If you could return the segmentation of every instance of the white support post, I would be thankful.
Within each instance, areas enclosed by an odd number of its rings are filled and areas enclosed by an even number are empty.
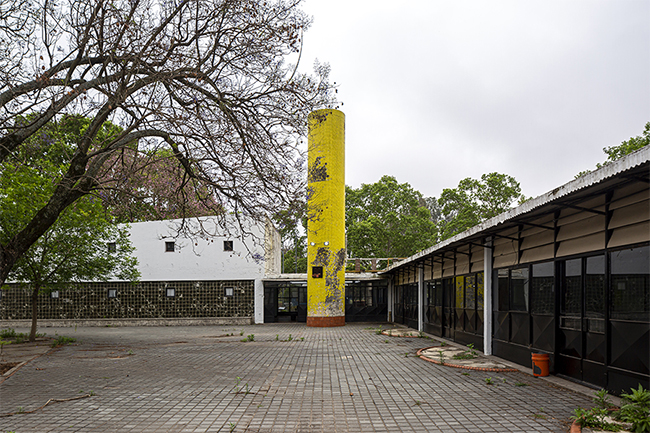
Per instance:
[[[424,298],[425,300],[424,292],[424,266],[421,262],[417,267],[418,273],[418,331],[423,332],[424,318]]]
[[[493,298],[492,294],[493,290],[492,279],[492,258],[493,254],[492,243],[492,238],[487,238],[484,245],[484,301],[483,299],[484,309],[483,352],[487,355],[492,355],[492,340],[493,318],[493,313],[492,302]]]

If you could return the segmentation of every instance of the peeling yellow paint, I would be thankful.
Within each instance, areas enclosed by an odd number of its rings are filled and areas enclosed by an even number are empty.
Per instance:
[[[308,326],[311,318],[345,317],[345,187],[344,171],[345,116],[341,111],[329,109],[314,111],[309,115],[308,182],[308,301]],[[314,278],[314,272],[322,268],[321,278]]]

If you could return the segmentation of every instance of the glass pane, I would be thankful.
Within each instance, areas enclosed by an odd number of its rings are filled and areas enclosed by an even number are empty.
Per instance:
[[[606,291],[605,282],[605,255],[602,256],[590,257],[586,259],[585,292],[585,316],[589,318],[605,318],[605,295]]]
[[[528,311],[529,296],[528,279],[528,268],[511,269],[510,290],[511,294],[510,303],[510,309],[516,311]]]
[[[582,259],[576,259],[572,260],[566,260],[565,265],[563,284],[564,292],[562,296],[560,308],[560,314],[569,316],[580,317],[582,316],[582,278],[581,273]]]
[[[454,282],[453,278],[445,278],[443,281],[445,295],[444,298],[445,307],[450,308],[454,308],[454,299],[455,301],[454,294],[455,296],[454,289]]]
[[[476,277],[473,275],[465,277],[465,308],[472,310],[476,308],[476,283],[475,285]]]
[[[455,280],[456,284],[455,285],[455,300],[456,302],[455,307],[458,308],[464,308],[464,277],[462,276],[458,276]]]
[[[549,262],[547,263],[537,264],[533,265],[532,273],[532,312],[538,314],[553,314],[555,305],[554,282],[554,262]]]
[[[436,290],[435,293],[435,300],[436,298],[435,305],[438,306],[442,306],[443,294],[442,285],[442,281],[438,279],[435,283]]]
[[[483,279],[484,275],[483,272],[479,272],[476,277],[477,281],[476,287],[477,287],[476,293],[477,305],[477,309],[479,310],[483,310],[484,306],[484,283]]]
[[[499,270],[498,275],[498,285],[497,289],[498,293],[498,311],[509,311],[509,270]]]
[[[611,253],[611,259],[612,319],[618,319],[650,322],[650,247],[641,247]]]

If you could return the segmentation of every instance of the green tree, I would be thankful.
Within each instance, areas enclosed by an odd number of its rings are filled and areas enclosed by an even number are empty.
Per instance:
[[[307,238],[305,234],[307,232],[306,201],[301,199],[292,202],[284,209],[275,214],[273,220],[280,234],[282,243],[282,272],[291,273],[302,273],[307,272]]]
[[[603,148],[603,152],[607,155],[607,160],[602,165],[598,163],[597,167],[599,168],[620,158],[646,146],[650,145],[650,122],[646,122],[642,135],[630,138],[617,146]]]
[[[128,228],[116,226],[98,198],[94,196],[86,196],[65,209],[54,224],[19,258],[8,275],[9,279],[31,289],[32,325],[29,339],[34,342],[37,326],[38,295],[61,288],[74,281],[103,281],[112,277],[124,280],[136,280],[139,276],[136,259],[131,256],[133,249],[128,238]],[[64,169],[66,157],[72,150],[67,143],[69,129],[64,134],[48,134],[31,140],[14,161],[5,161],[0,167],[0,242],[10,239],[33,217],[49,198],[56,185],[52,180]]]
[[[400,184],[394,177],[385,175],[375,184],[363,184],[357,190],[346,186],[346,214],[347,248],[350,255],[354,257],[374,257],[385,258],[409,256],[435,243],[436,238],[435,225],[431,220],[429,211],[425,204],[421,193],[415,190],[407,183]]]
[[[521,193],[520,185],[513,177],[494,172],[482,175],[480,180],[469,178],[461,180],[456,188],[444,189],[438,202],[442,212],[442,218],[437,222],[441,240],[445,240],[511,208],[513,204],[522,202],[526,199]]]
[[[121,186],[117,178],[105,175],[116,163],[130,168],[131,148],[154,156],[156,150],[165,148],[174,159],[158,153],[186,175],[182,178],[202,184],[214,200],[215,210],[262,221],[304,191],[304,179],[297,141],[306,134],[306,118],[312,110],[336,105],[334,90],[328,79],[329,65],[315,64],[313,75],[303,74],[289,61],[299,59],[303,36],[312,19],[300,9],[300,1],[214,0],[112,0],[73,0],[62,2],[3,0],[0,14],[0,163],[17,158],[33,137],[38,137],[49,123],[73,112],[91,120],[53,181],[56,186],[30,220],[25,220],[20,230],[0,243],[0,285],[19,258],[52,226],[63,211],[83,196],[97,194]],[[102,140],[101,131],[108,120],[122,127],[120,134]],[[26,112],[39,114],[28,122],[22,121]]]
[[[622,142],[620,145],[603,148],[603,152],[608,156],[604,163],[598,163],[596,168],[600,168],[646,146],[650,145],[650,122],[647,122],[641,136],[631,137],[627,140]],[[591,170],[586,170],[576,174],[575,179],[591,172]]]

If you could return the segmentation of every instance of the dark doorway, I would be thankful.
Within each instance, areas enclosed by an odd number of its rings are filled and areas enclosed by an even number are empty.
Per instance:
[[[306,322],[307,310],[307,284],[300,282],[265,282],[264,319],[264,323],[283,322]]]
[[[559,328],[558,333],[558,347],[557,372],[578,380],[605,387],[607,383],[606,357],[607,353],[605,317],[606,272],[605,255],[567,260],[562,263]]]

